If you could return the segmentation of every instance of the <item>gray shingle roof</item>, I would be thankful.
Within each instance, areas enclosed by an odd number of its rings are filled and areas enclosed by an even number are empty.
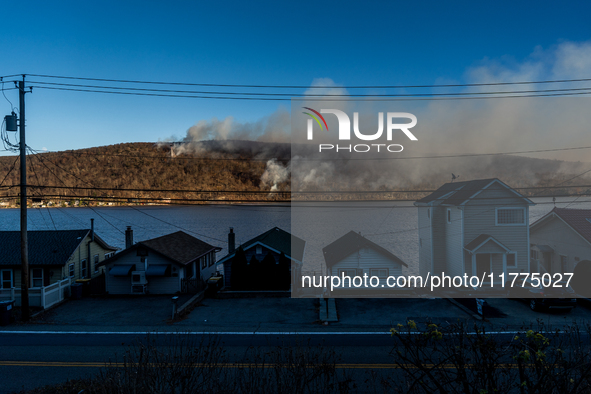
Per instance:
[[[219,247],[213,246],[182,231],[172,233],[159,237],[139,242],[128,248],[101,262],[96,266],[101,266],[109,264],[124,255],[137,250],[138,254],[143,249],[150,250],[179,265],[185,265],[192,262],[209,252],[222,250]]]
[[[559,217],[577,232],[586,240],[591,243],[591,209],[582,209],[560,208],[554,207],[552,211],[531,225],[532,228],[551,215],[555,214]]]
[[[221,248],[213,246],[190,235],[182,231],[177,232],[148,240],[139,242],[138,245],[144,245],[171,259],[180,264],[185,265],[193,261],[197,258],[213,250],[219,251]]]
[[[427,196],[417,201],[420,203],[428,203],[440,199],[449,194],[442,202],[444,204],[448,204],[459,205],[468,199],[497,178],[489,178],[491,179],[486,179],[448,183],[444,184],[434,192]]]
[[[28,253],[30,266],[60,266],[64,265],[90,231],[87,229],[83,230],[34,231],[28,231]],[[0,231],[0,266],[21,265],[21,238],[20,231]]]
[[[417,201],[417,203],[429,203],[439,199],[443,205],[461,205],[473,197],[477,193],[493,182],[497,182],[516,194],[520,198],[529,204],[533,204],[530,200],[522,196],[510,187],[498,179],[496,178],[491,178],[487,179],[482,179],[460,182],[446,183],[434,192],[427,196]]]

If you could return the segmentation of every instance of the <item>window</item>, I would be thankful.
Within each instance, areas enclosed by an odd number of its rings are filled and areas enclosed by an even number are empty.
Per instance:
[[[427,218],[430,219],[430,208],[427,208]]]
[[[95,254],[93,258],[94,272],[97,273],[99,272],[97,265],[99,262],[99,255],[97,254],[96,256]]]
[[[74,277],[75,275],[75,267],[73,263],[71,264],[69,264],[69,277]]]
[[[43,269],[39,268],[35,268],[32,270],[31,281],[31,286],[36,288],[43,287]]]
[[[215,264],[215,260],[214,256],[210,254],[209,257],[210,257],[209,266],[211,266]]]
[[[384,279],[388,277],[388,269],[386,268],[382,268],[380,269],[370,269],[370,277],[373,276],[379,277],[380,278],[384,278]]]
[[[104,259],[107,259],[113,256],[114,254],[114,252],[107,252],[109,253],[105,253],[104,257],[106,258]]]
[[[0,270],[0,288],[5,289],[9,289],[13,287],[13,283],[12,270],[10,269]]]
[[[447,223],[451,223],[451,209],[448,208],[447,211]]]
[[[525,225],[525,208],[496,208],[496,225]]]
[[[87,276],[87,261],[88,260],[84,259],[82,260],[81,261],[81,279],[86,278]]]
[[[262,246],[261,245],[257,245],[256,248],[256,252],[254,253],[258,254],[262,254],[263,253],[262,248]]]
[[[516,267],[517,265],[517,258],[516,253],[511,253],[507,254],[506,262],[507,267]]]
[[[203,269],[207,268],[207,263],[206,258],[205,256],[200,258],[201,264],[201,268]]]
[[[340,269],[338,270],[338,274],[341,278],[344,274],[345,277],[351,277],[351,279],[358,274],[356,269]]]
[[[534,249],[531,249],[530,252],[531,259],[537,260],[538,259],[539,259],[538,251]]]

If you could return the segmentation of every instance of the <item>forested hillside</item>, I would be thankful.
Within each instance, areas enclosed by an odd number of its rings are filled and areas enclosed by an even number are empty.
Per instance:
[[[354,161],[329,161],[324,163],[299,157],[294,172],[290,173],[291,148],[289,144],[269,143],[246,141],[207,141],[195,144],[165,143],[129,143],[70,151],[29,154],[27,162],[27,179],[31,201],[37,204],[77,204],[182,203],[197,203],[213,201],[286,201],[292,198],[300,200],[404,199],[413,200],[451,180],[452,172],[460,175],[459,180],[497,177],[528,196],[585,193],[590,180],[589,163],[576,163],[511,156],[474,157],[415,161],[369,162],[353,167]],[[19,159],[15,156],[0,157],[0,194],[4,206],[15,204],[19,193]],[[290,195],[292,179],[299,182],[296,189],[315,193]],[[340,194],[335,191],[354,190],[357,194]],[[382,191],[378,194],[361,194],[365,190]],[[334,193],[321,194],[328,189]]]

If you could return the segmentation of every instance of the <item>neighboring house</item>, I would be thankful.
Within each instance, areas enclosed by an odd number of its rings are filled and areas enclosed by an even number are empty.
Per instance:
[[[192,279],[196,281],[206,280],[215,274],[216,264],[216,254],[221,248],[213,246],[181,231],[133,244],[131,229],[126,230],[126,249],[100,264],[106,268],[105,283],[108,294],[128,294],[139,293],[162,294],[172,294],[183,291],[183,282]]]
[[[553,210],[535,222],[530,227],[531,259],[533,272],[548,273],[552,274],[559,273],[572,273],[579,262],[585,260],[591,260],[591,209],[584,209],[553,208]]]
[[[363,277],[364,273],[370,278],[374,276],[379,278],[379,282],[373,282],[367,287],[361,286],[365,290],[373,288],[377,288],[381,290],[388,288],[387,281],[387,277],[396,277],[402,274],[402,266],[409,267],[402,260],[383,247],[374,243],[356,232],[351,231],[322,249],[326,265],[327,276],[350,277],[351,279],[355,276]],[[354,288],[354,282],[350,287],[348,282],[344,287],[342,282],[340,287],[349,288]]]
[[[291,283],[300,278],[305,246],[305,241],[275,226],[270,230],[242,244],[236,250],[235,241],[235,234],[232,227],[228,236],[228,254],[217,262],[224,265],[224,286],[233,290],[290,290]]]
[[[30,287],[44,287],[67,278],[74,280],[92,278],[101,274],[100,263],[114,254],[117,248],[109,245],[95,233],[92,225],[90,229],[78,230],[28,231],[28,251]],[[21,238],[20,231],[0,231],[0,288],[21,287]]]
[[[529,261],[529,206],[535,204],[498,179],[495,178],[445,184],[431,194],[415,202],[418,209],[419,241],[419,272],[424,278],[428,272],[432,274],[463,275],[476,275],[481,279],[484,273],[495,273],[495,283],[500,282],[499,274],[513,272],[530,272]]]

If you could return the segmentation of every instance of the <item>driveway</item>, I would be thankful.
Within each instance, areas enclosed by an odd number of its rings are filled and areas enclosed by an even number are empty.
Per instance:
[[[409,320],[413,320],[417,323],[432,322],[439,325],[445,325],[460,322],[464,322],[472,318],[469,315],[445,299],[401,299],[390,298],[382,299],[362,299],[342,298],[336,300],[339,319],[339,323],[334,325],[341,327],[360,327],[366,329],[378,329],[387,331],[399,323],[404,323]]]
[[[171,296],[139,296],[135,297],[93,297],[67,301],[33,319],[30,324],[25,325],[17,323],[4,328],[9,329],[22,328],[38,330],[77,330],[122,331],[134,327],[151,328],[161,326],[167,326],[167,320],[171,318],[172,310],[172,303]]]
[[[231,299],[205,299],[191,311],[185,320],[174,324],[176,326],[198,331],[303,331],[320,328],[318,307],[316,299],[284,298],[235,298]]]

